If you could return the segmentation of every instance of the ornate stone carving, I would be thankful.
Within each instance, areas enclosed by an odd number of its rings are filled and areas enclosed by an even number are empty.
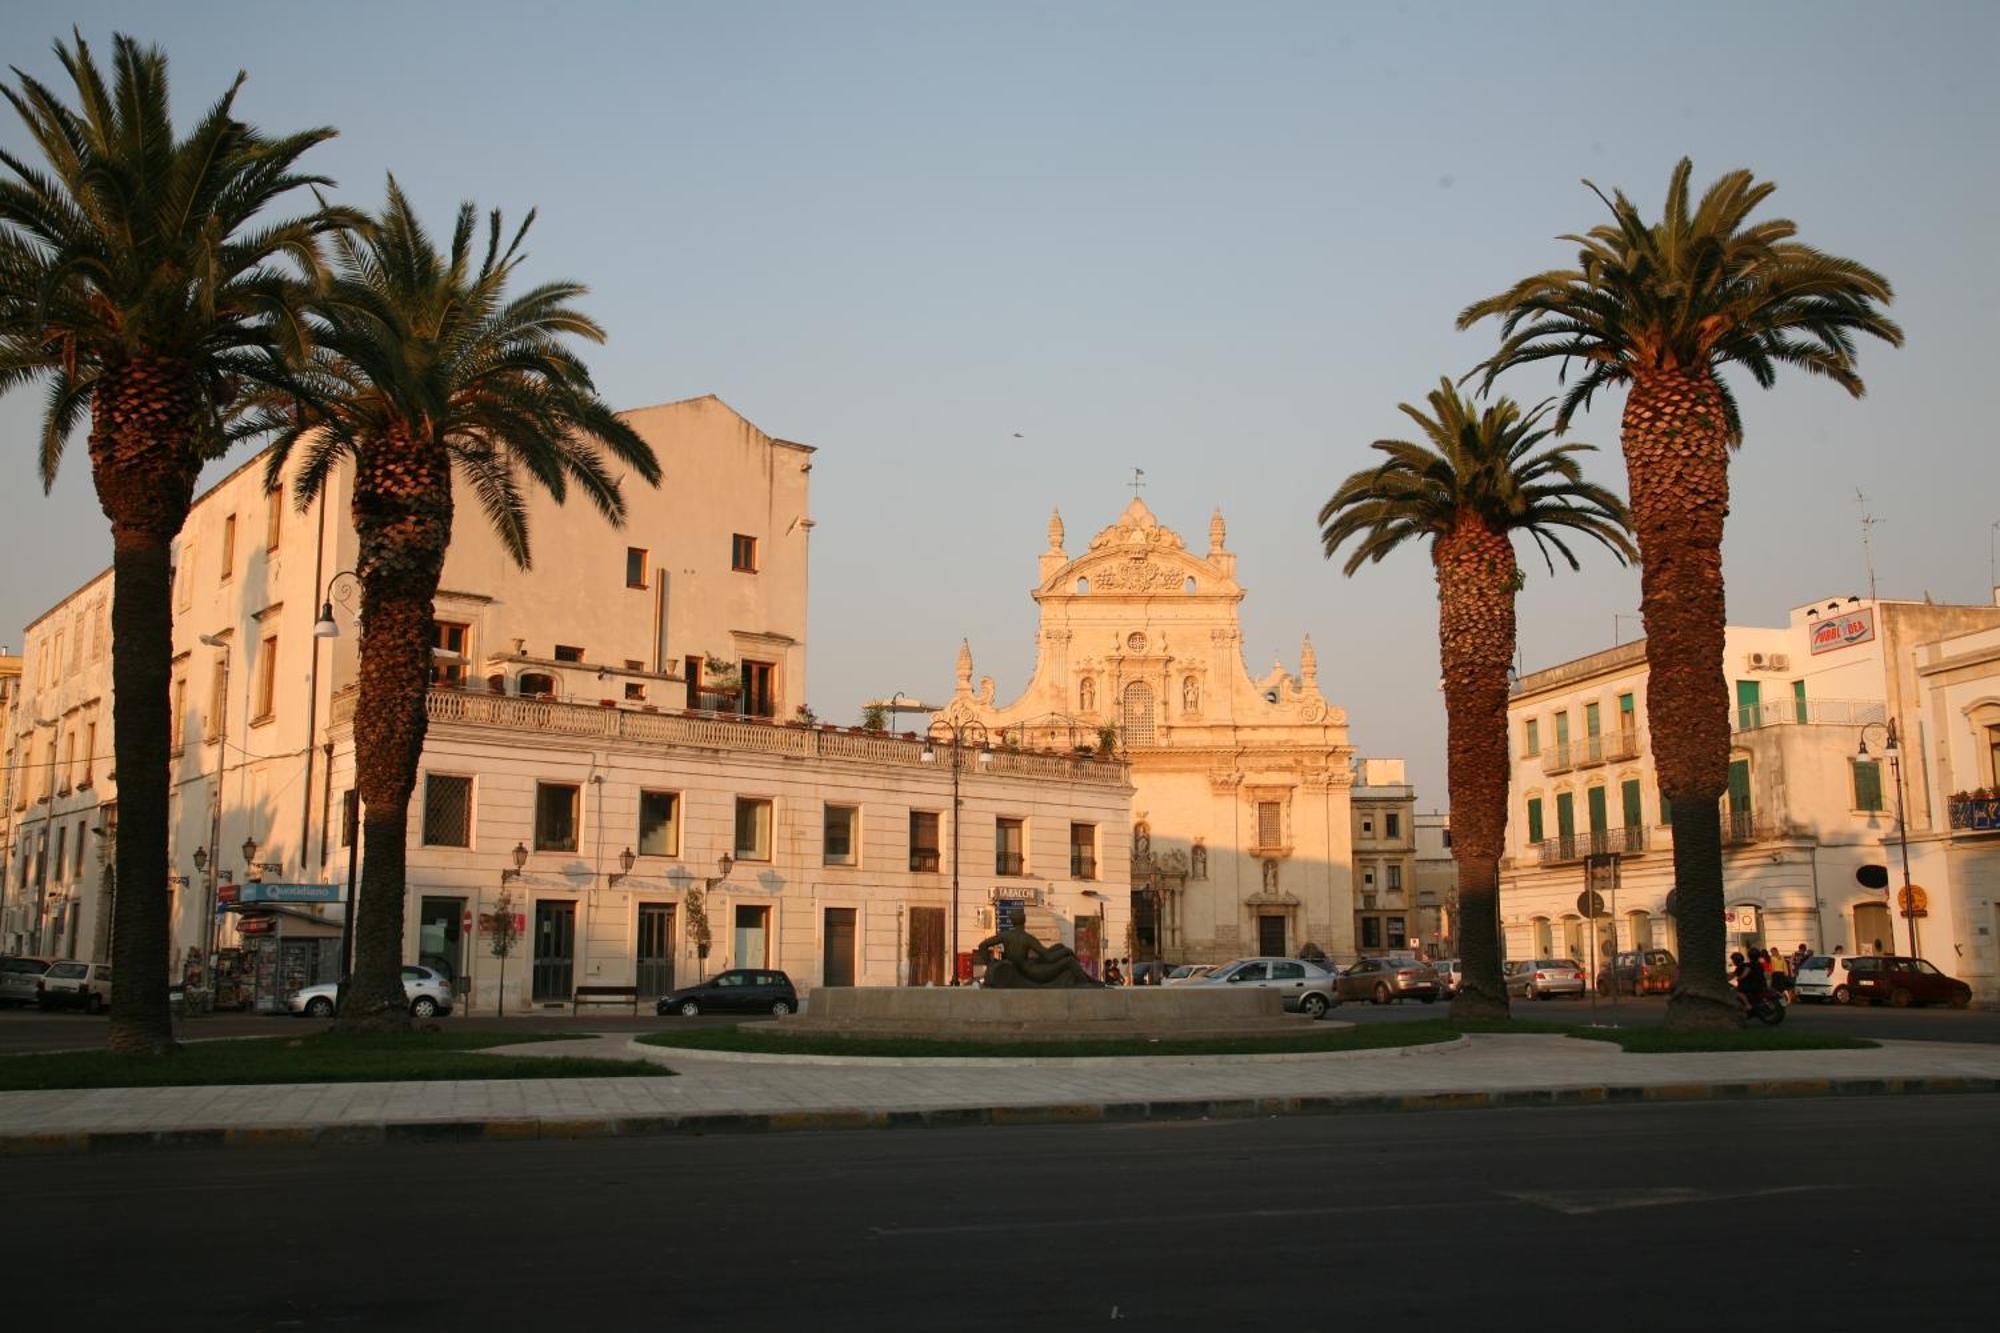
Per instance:
[[[1208,877],[1208,852],[1202,839],[1196,838],[1191,853],[1191,878],[1198,881],[1205,881]]]
[[[1093,575],[1094,584],[1098,589],[1141,593],[1162,591],[1180,586],[1187,574],[1180,566],[1157,563],[1143,557],[1138,559],[1108,563],[1098,568]]]
[[[1201,705],[1200,684],[1195,676],[1189,675],[1182,680],[1182,705],[1184,715],[1191,717],[1199,715]]]
[[[1086,675],[1081,680],[1078,693],[1079,711],[1086,714],[1095,711],[1096,705],[1096,689],[1094,679]]]

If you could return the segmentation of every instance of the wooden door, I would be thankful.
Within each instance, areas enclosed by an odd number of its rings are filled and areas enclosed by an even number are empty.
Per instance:
[[[909,915],[908,981],[911,986],[943,985],[946,979],[945,964],[946,911],[942,908],[911,907]]]
[[[824,914],[822,984],[827,986],[850,987],[855,984],[856,909],[850,908],[826,908]]]
[[[641,903],[638,907],[638,924],[635,969],[635,981],[643,997],[654,997],[670,993],[674,988],[674,959],[675,905],[671,903]]]
[[[1283,915],[1263,915],[1258,918],[1259,953],[1268,957],[1287,957],[1286,921]]]

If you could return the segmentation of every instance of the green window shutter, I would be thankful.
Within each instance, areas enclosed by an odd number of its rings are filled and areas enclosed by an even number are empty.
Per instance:
[[[1854,796],[1854,809],[1861,811],[1878,812],[1884,809],[1880,765],[1874,761],[1856,761],[1852,763]]]
[[[1573,837],[1575,833],[1574,801],[1572,792],[1557,793],[1556,802],[1558,836],[1565,839]]]
[[[1567,711],[1555,713],[1555,741],[1559,748],[1567,745],[1569,740],[1569,716]]]
[[[1632,692],[1619,694],[1618,702],[1621,724],[1628,729],[1633,725],[1635,713],[1635,696]]]
[[[1538,797],[1527,800],[1528,843],[1537,845],[1544,840],[1543,807],[1541,799]]]
[[[1626,828],[1634,828],[1643,825],[1643,814],[1641,806],[1641,782],[1637,779],[1629,779],[1622,782],[1621,789],[1623,821]]]
[[[1532,718],[1525,721],[1525,755],[1530,756],[1536,756],[1540,753],[1539,731],[1538,720]]]
[[[1598,737],[1601,733],[1601,713],[1599,704],[1593,702],[1586,705],[1585,712],[1586,737]]]
[[[1799,680],[1792,683],[1795,706],[1795,720],[1797,724],[1804,725],[1809,722],[1805,680]]]
[[[1746,816],[1752,814],[1752,802],[1749,760],[1745,759],[1731,760],[1728,778],[1728,793],[1729,807],[1732,814]]]
[[[1667,794],[1662,790],[1659,797],[1660,822],[1663,827],[1672,827],[1672,808]]]
[[[1607,797],[1606,788],[1600,785],[1590,787],[1587,792],[1587,799],[1589,826],[1591,832],[1596,833],[1605,831],[1607,827]]]
[[[1753,680],[1738,680],[1736,684],[1736,695],[1737,709],[1736,730],[1745,731],[1754,729],[1760,725],[1761,682]]]

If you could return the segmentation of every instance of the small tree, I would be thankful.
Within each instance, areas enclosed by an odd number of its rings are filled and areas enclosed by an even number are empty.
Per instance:
[[[491,918],[490,954],[500,962],[498,1006],[498,1016],[504,1016],[505,978],[505,962],[514,950],[521,934],[514,907],[511,891],[503,890],[496,901]]]
[[[685,900],[688,933],[695,945],[698,959],[704,964],[702,971],[705,977],[705,962],[712,948],[712,934],[705,908],[702,890],[698,888],[689,888]]]

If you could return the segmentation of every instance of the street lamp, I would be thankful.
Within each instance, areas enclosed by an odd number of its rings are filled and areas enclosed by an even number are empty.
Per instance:
[[[255,860],[259,844],[253,835],[245,839],[241,849],[247,872],[255,872],[253,877],[261,878],[263,874],[275,874],[282,873],[283,863],[261,862]]]
[[[1885,723],[1877,722],[1863,724],[1857,756],[1864,759],[1871,758],[1867,737],[1870,729],[1879,728],[1884,732],[1883,752],[1890,761],[1897,798],[1897,828],[1902,868],[1903,891],[1900,897],[1900,907],[1907,921],[1912,957],[1921,957],[1917,920],[1917,910],[1912,889],[1907,840],[1905,796],[1900,764],[1900,751],[1897,724],[1893,718]]]
[[[513,869],[502,868],[500,882],[504,885],[522,876],[529,856],[528,850],[523,842],[518,842],[511,855],[514,864]]]
[[[607,886],[615,886],[630,874],[637,858],[629,846],[620,854],[619,861],[621,868],[620,872],[610,874],[607,879]]]
[[[959,985],[960,831],[962,803],[960,788],[964,749],[969,744],[978,744],[978,762],[983,769],[991,766],[993,755],[989,732],[980,721],[969,718],[956,722],[939,716],[930,723],[921,761],[927,764],[936,763],[936,742],[948,742],[950,746],[952,785],[951,908],[951,972],[950,985]]]

